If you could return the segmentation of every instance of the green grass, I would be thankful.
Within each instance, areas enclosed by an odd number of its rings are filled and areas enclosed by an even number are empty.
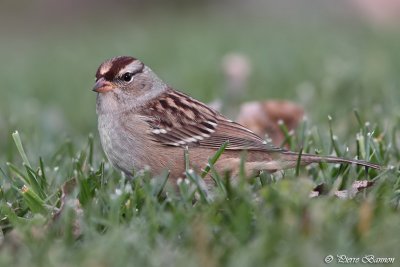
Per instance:
[[[266,176],[250,180],[243,177],[234,186],[226,177],[215,175],[219,182],[214,192],[209,192],[192,180],[180,183],[178,192],[168,184],[164,187],[166,175],[153,179],[147,174],[141,174],[129,181],[112,171],[107,164],[95,162],[93,139],[89,138],[87,145],[79,151],[68,143],[54,156],[64,159],[65,163],[56,162],[57,170],[52,163],[42,162],[37,166],[28,167],[26,162],[23,168],[12,165],[3,174],[1,211],[2,217],[1,224],[4,237],[1,249],[1,262],[4,266],[12,264],[46,266],[63,264],[69,266],[85,266],[89,265],[122,266],[133,263],[142,266],[177,266],[262,265],[266,262],[273,264],[297,266],[322,265],[323,258],[329,254],[343,254],[357,256],[371,253],[378,256],[398,256],[397,236],[400,220],[398,215],[399,193],[399,181],[395,170],[370,171],[368,178],[376,181],[375,185],[366,192],[361,193],[353,199],[341,200],[329,195],[316,198],[308,197],[320,178],[334,191],[336,179],[342,179],[344,188],[358,178],[365,179],[364,169],[348,168],[338,168],[334,166],[318,166],[302,171],[298,178],[293,171],[287,171],[283,180],[275,181]],[[380,141],[368,140],[364,144],[369,143],[374,160],[385,158],[389,152],[384,148],[379,149]],[[19,142],[19,135],[14,135],[15,139]],[[200,198],[195,198],[198,191]]]
[[[127,19],[121,24],[91,24],[58,32],[51,30],[38,36],[9,37],[0,44],[3,61],[1,73],[0,130],[0,266],[266,266],[322,266],[325,256],[345,254],[351,258],[372,254],[378,257],[396,257],[395,265],[400,261],[399,245],[400,223],[399,131],[400,69],[400,35],[378,32],[357,24],[344,28],[327,24],[314,27],[288,24],[257,17],[243,20],[234,16],[221,17],[215,14],[208,17],[162,17],[155,21]],[[111,167],[103,155],[96,130],[95,95],[90,91],[96,67],[105,58],[121,54],[137,56],[154,69],[168,83],[204,101],[223,95],[224,81],[220,66],[223,55],[231,51],[239,51],[247,55],[253,64],[253,72],[243,101],[264,98],[289,98],[304,106],[308,116],[293,136],[289,135],[287,141],[290,147],[305,153],[335,154],[346,157],[357,157],[382,164],[385,168],[381,171],[323,164],[287,171],[282,176],[264,174],[254,179],[239,178],[239,182],[233,183],[222,174],[217,175],[211,165],[209,172],[214,175],[217,185],[212,192],[201,185],[201,174],[193,174],[189,183],[181,182],[176,190],[166,180],[167,174],[152,178],[146,173],[137,175],[134,180],[127,180]],[[376,184],[351,199],[337,199],[332,193],[338,189],[347,189],[355,180],[373,180]],[[329,193],[317,198],[310,198],[309,194],[315,186],[324,183]]]

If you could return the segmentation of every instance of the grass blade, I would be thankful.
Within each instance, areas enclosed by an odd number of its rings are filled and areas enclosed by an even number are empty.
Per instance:
[[[360,128],[363,128],[364,123],[363,122],[359,113],[357,109],[354,109],[354,114],[358,123]]]
[[[25,174],[20,171],[16,166],[9,162],[6,163],[6,164],[12,173],[13,173],[24,183],[29,184],[29,180],[25,175]]]
[[[303,153],[303,148],[302,146],[299,152],[297,160],[295,173],[296,177],[298,177],[300,172],[301,161],[302,151]]]
[[[215,166],[214,165],[220,157],[225,150],[229,143],[229,141],[225,141],[213,156],[211,159],[209,159],[207,166],[206,166],[201,174],[201,177],[204,178],[209,172],[211,168],[211,166]]]
[[[18,216],[15,212],[8,204],[3,201],[1,201],[0,204],[0,214],[5,217],[14,225],[23,225],[27,223],[28,221],[29,220]]]
[[[196,186],[201,198],[203,202],[209,203],[210,201],[207,190],[205,186],[204,181],[202,177],[197,175],[191,168],[190,170],[189,156],[189,152],[188,147],[185,147],[184,151],[185,169],[185,173],[186,177],[192,181]]]
[[[17,148],[22,158],[24,164],[30,167],[32,167],[31,166],[28,159],[26,154],[23,148],[23,147],[20,136],[18,132],[19,131],[15,131],[12,135],[13,138]]]
[[[35,192],[28,187],[29,186],[24,185],[20,191],[26,203],[30,210],[34,213],[40,213],[44,215],[48,214],[47,213],[47,211],[45,207],[44,202]]]
[[[26,171],[28,174],[29,181],[29,185],[34,192],[43,200],[47,198],[46,197],[44,190],[41,188],[40,183],[41,185],[40,178],[30,167],[26,166],[25,165]]]
[[[88,141],[89,152],[88,153],[88,162],[91,167],[93,164],[93,153],[94,141],[93,134],[89,134]]]
[[[45,190],[46,187],[47,189],[47,181],[45,171],[44,164],[42,159],[40,156],[39,160],[39,164],[40,170],[39,168],[39,173],[38,173],[40,177],[40,187],[43,189],[41,190]]]
[[[286,143],[292,149],[294,149],[293,146],[292,134],[291,134],[286,126],[283,121],[284,120],[279,120],[278,123],[278,125],[285,138],[284,139],[280,146],[283,147]]]

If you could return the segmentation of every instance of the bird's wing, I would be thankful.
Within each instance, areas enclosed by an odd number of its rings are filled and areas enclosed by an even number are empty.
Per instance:
[[[200,102],[182,93],[170,89],[149,103],[142,111],[142,115],[150,126],[152,139],[166,146],[197,147],[217,149],[227,140],[229,143],[226,149],[231,150],[252,150],[275,151],[282,151],[282,149],[274,146],[263,139],[251,131],[239,124],[227,119],[217,112]]]

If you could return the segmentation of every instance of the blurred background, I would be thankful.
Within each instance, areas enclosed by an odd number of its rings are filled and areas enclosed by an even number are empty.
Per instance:
[[[265,99],[287,99],[298,103],[312,122],[328,134],[328,115],[332,116],[334,128],[342,140],[357,127],[353,110],[357,109],[365,120],[388,127],[397,124],[400,112],[398,103],[400,99],[400,0],[363,0],[341,1],[315,0],[282,0],[268,1],[256,0],[186,1],[182,0],[168,1],[80,1],[76,0],[64,1],[4,1],[0,2],[0,162],[13,161],[19,158],[10,134],[15,130],[19,130],[32,162],[40,156],[46,157],[68,138],[78,143],[86,141],[88,134],[93,132],[98,147],[97,120],[95,112],[95,94],[91,91],[97,66],[105,59],[119,55],[131,55],[142,60],[170,85],[205,102],[218,100],[234,117],[241,102]],[[244,63],[245,81],[241,84],[235,101],[229,101],[231,87],[226,58],[238,55]]]

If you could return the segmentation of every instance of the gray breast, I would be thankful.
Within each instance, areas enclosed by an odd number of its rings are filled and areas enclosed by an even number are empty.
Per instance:
[[[121,170],[127,174],[131,174],[133,169],[140,169],[144,168],[145,164],[142,159],[144,158],[140,155],[144,153],[144,148],[145,144],[138,134],[135,130],[134,119],[130,122],[126,120],[122,120],[117,114],[100,114],[98,118],[98,127],[102,146],[105,153],[112,165]]]

